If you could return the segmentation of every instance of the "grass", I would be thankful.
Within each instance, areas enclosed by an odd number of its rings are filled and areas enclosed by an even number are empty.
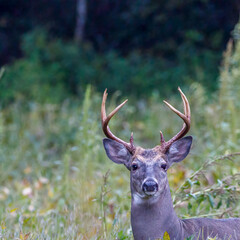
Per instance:
[[[107,159],[102,144],[103,135],[101,131],[99,112],[100,108],[101,96],[93,91],[88,87],[83,101],[73,100],[67,100],[60,105],[29,103],[19,101],[0,111],[0,192],[0,239],[120,239],[132,239],[130,224],[130,205],[129,172],[122,166],[116,165]],[[171,168],[168,174],[176,211],[180,217],[205,216],[219,218],[226,218],[238,215],[240,208],[239,200],[240,186],[240,158],[238,152],[240,128],[238,124],[238,117],[240,113],[239,96],[237,90],[238,84],[234,77],[237,73],[234,67],[229,63],[238,57],[232,53],[230,43],[221,71],[219,92],[211,100],[205,95],[204,88],[196,83],[191,85],[188,89],[183,89],[189,99],[192,110],[192,128],[190,133],[194,138],[194,144],[190,156],[181,163]],[[136,100],[130,99],[128,106],[121,110],[111,123],[111,127],[122,139],[128,139],[132,130],[135,135],[136,143],[144,147],[153,147],[159,143],[159,130],[163,131],[167,139],[180,129],[182,123],[173,113],[163,106],[161,96],[153,95],[149,100]],[[111,110],[122,97],[116,94],[110,94],[107,104],[107,112]],[[180,109],[180,96],[176,95],[168,100]]]

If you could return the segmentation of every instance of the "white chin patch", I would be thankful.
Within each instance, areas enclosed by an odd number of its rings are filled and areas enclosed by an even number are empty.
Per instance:
[[[133,194],[133,200],[135,204],[141,204],[145,202],[142,196],[141,196],[137,194]]]
[[[148,203],[149,204],[154,203],[159,200],[158,199],[156,192],[149,192],[150,195],[148,195],[145,191],[145,194],[144,195],[140,195],[136,193],[133,194],[133,200],[134,204],[144,204]],[[149,197],[146,197],[147,196]]]
[[[152,191],[150,192],[146,191],[145,194],[149,196],[151,196],[155,195],[156,192],[154,191],[153,193]]]

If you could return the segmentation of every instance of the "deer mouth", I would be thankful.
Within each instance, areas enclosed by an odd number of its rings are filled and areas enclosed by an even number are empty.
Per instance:
[[[157,191],[150,191],[152,192],[147,191],[145,192],[144,192],[147,196],[151,196],[155,195]]]

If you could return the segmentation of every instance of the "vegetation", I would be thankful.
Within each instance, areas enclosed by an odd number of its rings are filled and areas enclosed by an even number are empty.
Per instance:
[[[191,48],[185,48],[180,51],[177,58],[180,65],[172,65],[171,67],[159,57],[147,56],[137,53],[133,53],[126,57],[121,56],[114,51],[104,54],[97,53],[94,49],[87,45],[80,48],[74,43],[51,38],[44,29],[37,29],[32,32],[24,35],[21,46],[24,57],[6,67],[6,71],[0,83],[1,90],[0,95],[1,101],[5,104],[21,99],[30,101],[31,100],[44,103],[58,103],[69,97],[82,97],[87,85],[90,84],[97,90],[103,91],[106,87],[112,92],[117,90],[133,96],[151,96],[153,92],[166,96],[173,93],[179,84],[182,86],[191,84],[194,80],[205,85],[210,93],[211,91],[211,79],[217,78],[216,66],[213,64],[219,56],[204,52],[200,53],[193,57],[191,53],[186,54],[185,51],[191,51]],[[51,94],[53,88],[55,94]]]
[[[102,1],[86,0],[87,4],[87,16],[84,31],[84,41],[92,44],[97,51],[103,52],[115,50],[125,55],[134,51],[145,52],[149,54],[160,55],[164,56],[165,60],[175,59],[175,54],[179,49],[191,45],[192,55],[199,51],[208,50],[214,54],[219,52],[225,45],[235,24],[237,23],[239,15],[239,5],[238,0],[227,2],[224,0],[215,1],[207,0],[189,0],[180,2],[176,0],[167,1],[161,1],[119,0],[114,1],[108,0]],[[24,0],[15,1],[11,0],[7,1],[1,0],[0,5],[2,15],[0,25],[1,30],[0,55],[1,63],[8,61],[12,61],[12,57],[21,56],[22,54],[19,48],[22,35],[39,27],[43,27],[48,29],[52,37],[57,38],[72,40],[76,26],[76,0],[70,0],[66,2],[62,0],[50,0],[47,6],[45,0],[32,1],[30,5]]]
[[[218,68],[221,58],[221,54],[239,17],[239,0],[228,1],[194,0],[181,1],[175,0],[166,1],[118,0],[114,1],[108,0],[103,1],[87,0],[50,0],[47,5],[45,0],[32,1],[30,5],[25,1],[0,0],[1,17],[0,22],[0,65],[9,64],[4,77],[4,83],[0,83],[1,91],[1,100],[11,102],[18,98],[25,98],[36,101],[61,102],[66,98],[77,95],[82,97],[87,85],[92,84],[97,91],[102,92],[106,86],[112,91],[120,90],[128,95],[143,96],[150,96],[154,90],[165,96],[172,95],[178,85],[187,86],[194,81],[201,83],[210,93],[218,89]],[[83,38],[81,42],[76,43],[74,37],[77,27],[77,2],[87,3],[86,14],[80,14],[81,21],[85,23],[82,32]],[[54,97],[50,92],[53,85],[55,89]],[[41,92],[37,91],[41,85]]]
[[[0,202],[2,207],[0,213],[0,239],[9,239],[132,239],[130,224],[130,205],[129,172],[122,166],[116,165],[109,161],[105,155],[101,140],[103,136],[101,131],[99,113],[101,97],[95,90],[88,86],[84,94],[84,101],[80,102],[76,99],[67,99],[60,104],[51,102],[38,103],[34,101],[24,101],[25,93],[15,101],[7,107],[1,109],[0,124],[0,140],[1,144],[0,153]],[[240,112],[239,86],[238,81],[240,73],[240,42],[236,42],[236,50],[232,52],[232,42],[229,42],[222,66],[219,84],[219,91],[209,100],[204,88],[199,83],[193,83],[184,90],[190,101],[193,116],[191,133],[194,138],[194,144],[190,156],[181,163],[171,169],[168,174],[173,196],[175,208],[180,217],[206,216],[220,218],[234,216],[238,216],[240,208],[239,199],[240,187],[240,177],[239,172],[240,160],[238,147],[240,143],[238,119]],[[156,92],[147,100],[136,101],[131,97],[127,107],[116,116],[111,124],[112,129],[125,139],[129,137],[131,130],[135,133],[136,143],[145,147],[151,147],[159,143],[158,131],[163,130],[167,139],[178,130],[181,123],[168,109],[163,107],[162,96]],[[117,92],[110,95],[110,102],[107,108],[109,112],[123,97]],[[39,61],[38,55],[29,51],[33,66]],[[169,100],[173,105],[178,106],[180,97],[176,95]],[[46,64],[54,74],[58,72],[46,61]],[[58,85],[53,85],[65,91],[67,86]],[[27,64],[23,58],[22,63],[16,63],[15,68],[22,69],[16,64]],[[236,27],[235,36],[239,35],[239,27]],[[40,87],[40,82],[36,81],[36,88]],[[54,89],[49,87],[49,96]],[[19,77],[27,76],[19,72]]]
[[[239,212],[240,159],[239,155],[240,133],[238,117],[240,113],[240,89],[239,85],[240,71],[240,25],[237,25],[233,33],[236,45],[229,41],[220,70],[220,77],[218,68],[222,52],[239,17],[239,7],[238,0],[228,2],[224,0],[152,1],[130,0],[113,1],[73,0],[65,1],[59,0],[49,1],[47,8],[45,0],[27,1],[0,0],[1,15],[0,20],[0,107],[0,205],[0,239],[42,240],[55,239],[116,239],[120,240],[131,239],[129,173],[124,167],[115,165],[107,159],[102,144],[103,135],[101,131],[99,113],[102,93],[107,86],[109,93],[108,112],[126,96],[130,96],[128,105],[111,123],[111,128],[124,139],[128,138],[133,130],[137,146],[152,147],[159,143],[159,130],[163,130],[166,140],[177,131],[182,123],[171,111],[163,107],[162,99],[167,98],[173,105],[178,106],[180,96],[176,95],[177,86],[181,86],[190,101],[193,116],[191,133],[194,138],[194,145],[190,155],[186,160],[169,170],[169,177],[175,209],[180,217],[208,216],[218,218],[238,216]],[[76,2],[87,3],[87,12],[80,16],[85,16],[82,37],[77,40],[73,33],[78,29]]]

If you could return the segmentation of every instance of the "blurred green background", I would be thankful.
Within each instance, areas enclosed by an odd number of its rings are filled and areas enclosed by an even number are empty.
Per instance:
[[[106,87],[112,92],[119,90],[126,95],[146,97],[158,92],[165,97],[175,92],[177,86],[188,86],[193,82],[198,82],[210,93],[217,90],[218,86],[219,66],[222,58],[222,54],[238,20],[240,8],[238,0],[227,1],[223,0],[190,0],[184,1],[172,0],[168,1],[134,0],[106,0],[102,1],[86,0],[45,0],[29,1],[21,0],[17,1],[11,0],[7,1],[1,0],[0,5],[1,12],[0,21],[0,65],[5,66],[6,72],[0,83],[0,97],[2,103],[9,103],[20,98],[42,102],[60,102],[69,97],[82,97],[87,85],[91,84],[98,91],[102,92]],[[50,93],[54,87],[54,94]]]
[[[172,192],[174,206],[177,213],[181,218],[203,216],[218,218],[239,217],[240,204],[240,160],[239,156],[240,134],[240,26],[238,22],[240,10],[239,1],[211,0],[160,1],[142,0],[104,0],[100,1],[86,0],[46,0],[28,1],[0,0],[0,151],[0,239],[87,239],[131,239],[129,173],[123,166],[116,165],[107,159],[102,144],[103,135],[100,123],[100,104],[103,91],[108,88],[109,96],[107,104],[107,113],[128,96],[129,102],[111,122],[111,130],[126,141],[133,130],[136,144],[149,148],[159,144],[159,130],[163,131],[166,140],[178,131],[182,123],[170,110],[163,106],[162,100],[166,99],[179,110],[183,107],[176,87],[181,87],[189,100],[192,111],[192,127],[190,133],[195,140],[190,155],[186,160],[171,168],[168,174]]]

